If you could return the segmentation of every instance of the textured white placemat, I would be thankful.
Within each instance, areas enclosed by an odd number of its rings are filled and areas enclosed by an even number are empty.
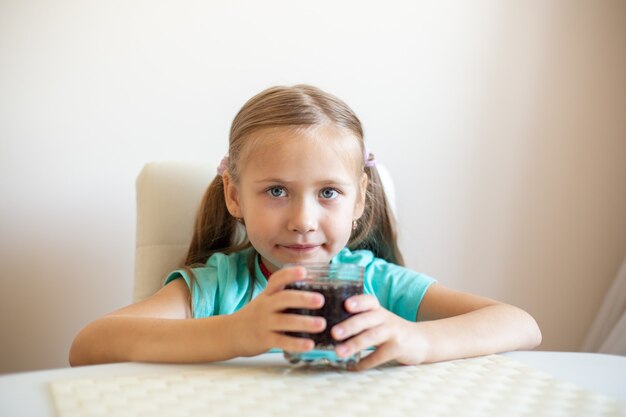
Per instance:
[[[626,416],[626,404],[560,380],[506,357],[494,355],[484,357],[417,366],[386,366],[363,372],[275,367],[231,366],[223,364],[198,371],[165,374],[73,379],[50,383],[59,417],[106,416],[212,416],[330,416],[355,417],[378,416]]]

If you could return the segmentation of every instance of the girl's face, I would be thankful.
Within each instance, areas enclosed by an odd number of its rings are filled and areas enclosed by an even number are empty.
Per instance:
[[[352,222],[360,217],[363,211],[367,176],[361,171],[360,150],[358,142],[353,136],[339,130],[320,127],[307,130],[280,128],[265,129],[255,134],[249,152],[242,156],[238,184],[233,183],[227,172],[224,176],[225,194],[228,209],[233,216],[244,219],[246,230],[251,243],[261,256],[264,264],[271,272],[277,270],[287,263],[310,262],[329,262],[348,242],[352,229]]]

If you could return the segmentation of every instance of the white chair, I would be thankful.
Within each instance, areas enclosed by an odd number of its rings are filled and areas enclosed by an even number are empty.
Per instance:
[[[150,162],[144,166],[136,180],[136,203],[137,207],[136,232],[135,271],[133,301],[140,301],[155,293],[161,286],[167,274],[178,267],[184,260],[192,236],[194,220],[202,196],[215,174],[215,164],[183,161]]]
[[[133,299],[135,302],[147,298],[159,289],[168,273],[178,268],[184,260],[192,235],[194,222],[201,198],[209,184],[215,176],[218,160],[211,162],[198,162],[174,161],[152,162],[145,165],[136,180],[136,202],[137,206],[135,272]],[[385,188],[392,209],[395,214],[395,191],[393,181],[387,170],[380,163],[377,167]]]

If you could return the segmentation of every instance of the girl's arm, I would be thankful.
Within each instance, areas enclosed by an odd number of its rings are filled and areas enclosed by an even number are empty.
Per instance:
[[[349,300],[357,303],[352,306],[348,303],[346,307],[350,311],[359,314],[334,327],[332,333],[339,341],[355,336],[336,347],[339,356],[348,356],[357,351],[376,345],[376,351],[361,361],[358,366],[359,369],[369,368],[394,359],[405,364],[416,364],[477,356],[513,350],[535,348],[541,341],[541,333],[535,320],[526,312],[516,307],[473,295],[452,290],[434,283],[427,291],[420,306],[417,316],[417,322],[410,322],[382,308],[375,297],[367,295],[354,297]]]
[[[324,300],[320,294],[301,291],[282,290],[288,283],[302,279],[304,275],[303,268],[292,268],[277,272],[262,293],[236,313],[196,319],[191,318],[189,289],[183,279],[178,279],[168,284],[147,300],[128,306],[96,320],[85,327],[75,338],[70,351],[69,359],[72,366],[78,365],[130,361],[157,362],[205,362],[225,360],[239,356],[252,356],[276,347],[297,352],[309,350],[313,347],[313,340],[286,336],[284,331],[291,331],[315,333],[323,330],[326,324],[321,317],[311,317],[282,313],[286,308],[320,308]]]
[[[453,290],[434,283],[426,293],[418,311],[415,327],[425,340],[427,348],[425,352],[424,362],[435,362],[454,358],[469,357],[501,352],[534,348],[541,343],[542,337],[540,329],[532,316],[520,308],[486,298]]]
[[[164,287],[148,299],[128,306],[109,314],[90,323],[76,336],[70,349],[69,360],[72,366],[78,365],[130,361],[163,362],[189,362],[201,360],[217,360],[229,358],[232,348],[229,344],[229,316],[220,316],[197,320],[191,319],[188,287],[183,279],[177,279]],[[220,339],[220,343],[216,343],[216,334],[223,335]]]

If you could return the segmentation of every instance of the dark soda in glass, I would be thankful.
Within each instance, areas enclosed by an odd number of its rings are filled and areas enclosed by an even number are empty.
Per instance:
[[[345,301],[352,296],[363,293],[363,283],[364,267],[352,264],[303,264],[307,271],[306,279],[287,285],[285,289],[299,290],[317,292],[324,296],[324,305],[319,309],[286,309],[287,313],[315,316],[323,316],[326,320],[326,327],[321,333],[287,332],[290,336],[309,338],[316,344],[313,350],[306,352],[284,352],[285,357],[291,364],[328,365],[341,368],[345,368],[355,364],[360,360],[360,352],[347,358],[339,358],[335,355],[334,348],[339,342],[333,339],[330,332],[333,326],[345,320],[353,315],[345,309]]]

